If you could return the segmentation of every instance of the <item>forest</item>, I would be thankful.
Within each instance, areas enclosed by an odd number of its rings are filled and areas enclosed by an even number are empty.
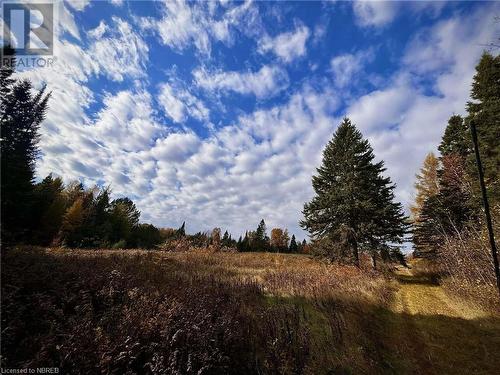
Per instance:
[[[249,230],[237,237],[220,227],[197,233],[188,233],[189,223],[178,217],[178,228],[163,228],[141,221],[141,212],[129,197],[113,195],[113,186],[90,186],[53,174],[38,179],[36,172],[40,135],[48,108],[55,105],[50,85],[37,91],[29,80],[17,78],[13,63],[1,68],[1,116],[2,368],[58,368],[62,373],[227,374],[353,374],[361,373],[470,374],[495,374],[500,353],[500,286],[490,239],[500,238],[500,56],[486,51],[478,62],[464,116],[451,115],[436,153],[429,151],[415,180],[415,198],[408,215],[395,197],[395,184],[356,124],[345,116],[322,151],[322,160],[311,180],[314,196],[304,203],[300,225],[310,236],[298,239],[284,227],[266,228],[265,217],[258,223],[248,223]],[[470,123],[475,124],[493,231],[489,233]]]

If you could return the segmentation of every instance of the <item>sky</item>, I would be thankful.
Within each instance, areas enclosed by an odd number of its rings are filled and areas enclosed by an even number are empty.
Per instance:
[[[284,227],[301,239],[307,235],[299,226],[303,204],[312,198],[311,177],[321,162],[322,150],[345,115],[349,117],[373,146],[377,160],[385,160],[386,172],[396,184],[396,198],[407,209],[414,195],[413,180],[427,152],[436,151],[449,116],[464,113],[475,67],[484,49],[500,35],[500,23],[493,18],[500,13],[500,2],[252,2],[114,1],[75,1],[58,3],[54,67],[24,69],[17,76],[31,79],[37,89],[45,84],[52,93],[47,117],[41,127],[40,156],[36,167],[39,180],[51,172],[67,181],[80,180],[86,185],[110,186],[114,197],[129,196],[142,212],[141,221],[164,227],[178,227],[185,221],[189,233],[219,227],[236,237],[265,219],[268,228]]]

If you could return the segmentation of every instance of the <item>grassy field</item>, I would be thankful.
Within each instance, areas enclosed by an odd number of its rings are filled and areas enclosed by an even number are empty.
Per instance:
[[[262,253],[170,253],[154,251],[133,251],[40,249],[22,248],[2,252],[2,367],[23,367],[58,366],[63,373],[257,374],[494,374],[500,357],[500,318],[447,297],[440,288],[403,270],[393,277],[349,266],[327,265],[306,256]]]

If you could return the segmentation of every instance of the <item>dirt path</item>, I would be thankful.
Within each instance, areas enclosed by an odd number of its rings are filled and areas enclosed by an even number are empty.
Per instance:
[[[416,277],[412,274],[411,269],[402,268],[397,271],[399,287],[392,310],[394,314],[392,318],[395,331],[398,337],[394,338],[398,346],[396,350],[401,355],[405,355],[407,359],[405,373],[426,374],[498,374],[500,370],[500,319],[489,314],[462,301],[452,298],[439,286],[428,279]]]

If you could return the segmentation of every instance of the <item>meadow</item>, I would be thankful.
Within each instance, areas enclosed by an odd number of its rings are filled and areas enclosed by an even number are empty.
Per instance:
[[[454,373],[494,373],[500,346],[500,319],[492,314],[475,315],[463,326],[463,318],[405,310],[404,299],[414,294],[401,295],[403,283],[389,273],[340,264],[328,264],[304,255],[257,253],[170,252],[139,250],[75,250],[56,248],[19,247],[2,252],[2,367],[59,367],[62,373],[227,374],[339,374],[434,373],[439,370],[443,373],[459,364]],[[422,334],[437,332],[450,348],[464,348],[444,359],[432,358],[436,353],[432,337],[418,341]],[[466,346],[455,333],[464,334],[472,341]],[[470,352],[469,347],[477,345],[481,348]],[[410,329],[416,323],[419,329]]]

